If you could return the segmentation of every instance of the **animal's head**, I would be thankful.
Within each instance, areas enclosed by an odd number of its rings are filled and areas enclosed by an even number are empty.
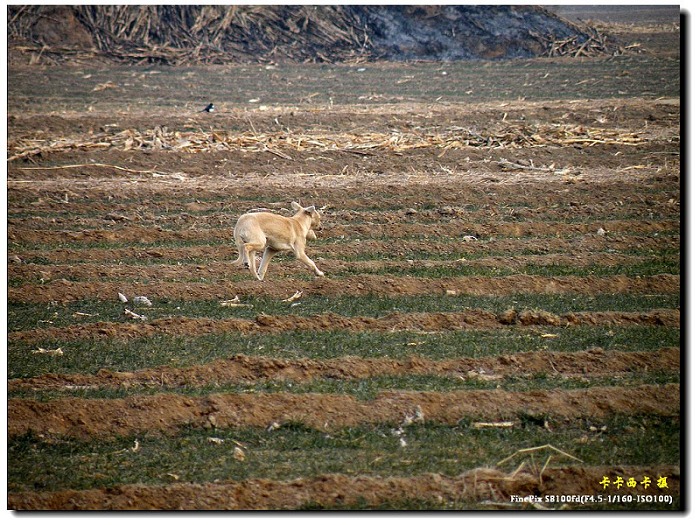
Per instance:
[[[296,202],[292,202],[292,209],[298,214],[302,213],[310,216],[311,220],[310,224],[311,228],[318,228],[320,225],[321,215],[315,206],[310,206],[305,208]]]

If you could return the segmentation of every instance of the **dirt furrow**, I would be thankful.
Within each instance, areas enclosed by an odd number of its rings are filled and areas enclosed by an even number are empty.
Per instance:
[[[547,467],[541,473],[520,469],[516,472],[482,468],[471,470],[455,477],[431,473],[409,477],[351,476],[336,474],[290,480],[255,479],[198,484],[176,483],[165,485],[125,485],[106,488],[11,493],[8,498],[8,508],[17,510],[292,510],[315,505],[330,508],[363,504],[370,508],[393,502],[402,506],[406,501],[428,502],[440,506],[464,505],[472,509],[585,509],[598,502],[608,504],[608,495],[615,497],[628,494],[635,496],[640,493],[638,488],[632,489],[625,486],[614,491],[600,490],[602,478],[645,479],[655,480],[643,494],[651,496],[672,495],[677,504],[681,495],[681,470],[674,465],[636,466],[579,466]],[[541,496],[590,495],[594,501],[559,501],[540,504],[532,500],[512,504],[511,496],[531,497],[536,494]],[[666,473],[667,488],[657,488],[659,473]]]
[[[334,204],[338,209],[324,211],[323,222],[331,225],[361,223],[382,225],[412,222],[429,224],[433,222],[442,223],[451,219],[458,219],[481,223],[491,223],[498,219],[537,222],[575,221],[584,217],[601,220],[646,220],[652,211],[656,220],[673,220],[679,217],[679,196],[670,199],[667,193],[660,196],[640,197],[632,202],[615,201],[607,202],[596,201],[585,203],[578,200],[565,199],[560,202],[544,203],[540,201],[529,206],[520,201],[516,203],[501,202],[473,204],[456,203],[448,204],[443,201],[432,206],[414,204],[401,209],[394,202],[392,208],[379,211],[373,208],[344,210],[341,203]],[[218,228],[228,225],[232,227],[240,214],[252,210],[265,210],[285,215],[293,215],[290,207],[268,206],[252,202],[245,204],[237,203],[236,208],[220,203],[159,203],[146,208],[142,204],[111,206],[100,213],[100,205],[96,203],[51,211],[13,206],[8,222],[8,227],[14,230],[57,230],[67,228],[89,230],[111,229],[116,226],[136,225],[143,227],[166,229],[176,229],[185,227]],[[34,213],[30,220],[12,215]],[[618,209],[622,219],[613,219],[610,215]],[[590,200],[589,196],[582,195],[583,199]]]
[[[446,260],[395,260],[341,261],[329,259],[325,251],[322,261],[323,271],[331,276],[340,273],[390,273],[434,269],[494,269],[517,270],[533,265],[541,266],[560,265],[576,268],[591,266],[613,267],[618,266],[628,267],[654,261],[652,257],[581,251],[577,254],[560,254],[503,256]],[[237,275],[242,277],[249,274],[247,270],[232,265],[230,261],[174,265],[158,264],[152,265],[94,264],[58,265],[13,265],[8,270],[8,277],[26,282],[47,281],[55,279],[66,279],[73,282],[118,281],[150,280],[169,281],[192,281]],[[306,271],[300,264],[289,257],[279,257],[274,262],[274,267],[268,278],[293,277]],[[681,257],[677,255],[663,260],[671,259],[678,264]],[[309,255],[315,254],[308,250]]]
[[[161,319],[150,322],[102,322],[72,325],[64,328],[44,328],[8,333],[8,342],[23,342],[29,344],[50,339],[69,340],[114,337],[124,338],[147,337],[159,334],[195,336],[208,333],[237,332],[246,334],[257,333],[276,333],[301,330],[396,331],[429,331],[483,329],[493,329],[505,326],[546,326],[601,325],[608,326],[629,324],[680,327],[680,310],[660,309],[647,312],[575,312],[558,315],[543,311],[526,310],[522,311],[510,310],[498,314],[476,309],[455,313],[396,313],[381,317],[347,317],[332,313],[319,314],[306,317],[294,315],[277,316],[260,314],[253,320],[237,318],[219,320],[184,317]]]
[[[311,281],[292,278],[272,279],[260,282],[253,279],[234,282],[221,280],[211,283],[190,283],[174,282],[146,283],[72,282],[61,278],[46,284],[29,284],[8,288],[8,300],[32,303],[47,303],[53,301],[65,303],[81,300],[114,300],[119,291],[127,296],[145,295],[152,299],[195,300],[227,300],[237,296],[262,296],[284,299],[301,289],[305,295],[358,297],[368,295],[405,296],[447,294],[460,295],[506,295],[519,293],[536,294],[561,294],[572,293],[593,295],[619,293],[676,294],[680,288],[680,275],[665,274],[643,277],[636,277],[620,275],[608,277],[552,277],[521,275],[491,278],[487,277],[458,277],[438,279],[366,274],[357,276],[346,276],[342,279],[322,278]]]
[[[612,249],[611,253],[643,249],[650,253],[667,250],[680,250],[680,236],[639,236],[631,235],[617,236],[590,234],[566,238],[556,237],[540,239],[491,239],[485,240],[463,239],[457,244],[438,239],[418,240],[395,238],[388,242],[384,240],[368,239],[349,241],[338,240],[331,242],[310,244],[307,249],[328,259],[339,258],[357,258],[370,253],[375,257],[385,254],[387,260],[405,259],[416,254],[425,253],[436,255],[478,255],[506,253],[516,255],[520,253],[581,256]],[[165,246],[151,247],[134,246],[122,248],[58,248],[50,250],[12,250],[10,254],[19,257],[20,261],[45,260],[45,264],[36,264],[47,271],[51,265],[93,262],[99,262],[106,267],[115,262],[130,260],[141,261],[140,269],[149,262],[154,263],[160,260],[185,262],[193,259],[229,261],[238,256],[232,240],[229,244],[221,245],[183,246],[175,248]],[[22,275],[30,270],[21,266],[15,260],[8,270],[13,274]]]
[[[113,178],[105,178],[110,168],[83,164],[78,168],[62,170],[53,165],[43,169],[39,166],[10,166],[7,184],[11,196],[10,209],[15,213],[47,213],[76,216],[121,213],[147,216],[152,213],[177,211],[199,213],[240,213],[248,209],[263,206],[281,210],[289,207],[292,196],[300,194],[319,206],[330,205],[329,211],[341,217],[351,217],[381,209],[400,210],[415,208],[419,213],[445,206],[492,207],[497,208],[509,203],[535,208],[560,205],[559,211],[592,205],[599,207],[608,202],[616,206],[664,206],[670,196],[678,196],[677,175],[656,173],[642,188],[631,171],[605,170],[605,184],[589,184],[585,171],[568,180],[549,177],[546,185],[539,185],[537,192],[523,192],[523,186],[529,182],[513,172],[503,173],[495,160],[477,152],[473,162],[463,165],[469,169],[452,175],[442,170],[437,184],[436,174],[402,170],[402,164],[413,164],[410,157],[391,157],[393,171],[401,172],[399,181],[385,173],[379,182],[374,174],[354,170],[351,175],[330,171],[322,176],[278,171],[260,179],[213,174],[167,179],[125,175],[112,169]],[[125,153],[122,167],[131,167],[136,163],[133,154]],[[211,153],[214,162],[225,162],[231,156]],[[310,181],[320,191],[314,196],[307,191]],[[546,155],[547,148],[527,153]],[[97,173],[90,177],[85,174],[96,169]],[[668,151],[668,155],[673,162],[673,151]],[[449,159],[449,151],[442,161]]]
[[[476,223],[469,220],[455,220],[445,223],[349,224],[324,225],[322,238],[351,238],[356,236],[365,239],[414,236],[437,237],[451,236],[460,238],[467,234],[487,239],[492,236],[523,237],[552,236],[568,236],[595,233],[601,228],[612,234],[649,234],[665,232],[679,232],[680,220],[603,220],[581,223],[545,222],[508,222]],[[26,245],[37,244],[61,246],[70,243],[142,243],[191,242],[211,240],[219,241],[232,240],[232,227],[203,229],[171,230],[149,227],[127,226],[123,228],[74,231],[34,230],[8,229],[8,243]]]
[[[487,145],[456,139],[440,121],[433,128],[438,134],[430,142],[408,145],[401,151],[361,146],[368,136],[364,133],[354,134],[342,133],[344,140],[358,140],[357,147],[348,149],[335,142],[342,137],[328,130],[320,130],[317,139],[328,142],[323,146],[306,150],[286,147],[287,142],[308,138],[309,128],[290,133],[280,142],[278,134],[269,134],[251,148],[227,147],[223,149],[211,148],[197,152],[152,148],[91,148],[96,135],[80,133],[70,138],[68,147],[51,147],[44,135],[30,152],[25,148],[38,137],[21,139],[11,143],[25,142],[20,151],[11,147],[9,176],[19,183],[44,179],[70,172],[78,182],[93,179],[142,185],[146,189],[158,183],[175,187],[206,188],[207,178],[217,174],[226,182],[224,194],[230,193],[237,182],[247,182],[243,176],[265,177],[267,185],[301,185],[302,181],[319,183],[319,187],[357,187],[357,182],[349,177],[357,175],[371,184],[377,182],[376,175],[381,175],[383,182],[398,184],[406,181],[407,175],[412,175],[411,181],[422,177],[422,184],[434,185],[437,176],[453,183],[461,179],[477,184],[528,179],[556,178],[559,183],[567,180],[572,183],[600,180],[598,175],[590,174],[591,169],[602,165],[609,169],[608,178],[629,183],[632,178],[653,180],[660,173],[651,166],[629,162],[654,155],[668,156],[672,162],[680,140],[678,126],[651,127],[633,143],[617,144],[606,137],[596,145],[580,137],[587,144],[575,143],[556,145],[552,143]],[[48,169],[55,166],[75,166],[67,169],[45,171],[36,163],[49,161]],[[499,123],[490,120],[484,123],[489,135]],[[539,133],[531,128],[518,130],[535,136]],[[466,115],[465,120],[470,122],[482,115]],[[209,187],[202,195],[210,198],[214,192]],[[620,167],[637,166],[634,170],[621,171]],[[605,158],[615,154],[614,162],[604,162]],[[617,135],[619,131],[609,130],[605,134]],[[501,158],[512,164],[500,165]],[[484,168],[494,173],[484,176]],[[562,132],[565,125],[554,126]],[[597,134],[603,130],[590,130]]]
[[[554,97],[544,103],[538,100],[522,99],[509,99],[505,105],[501,97],[476,101],[444,101],[439,105],[431,104],[427,113],[423,102],[411,101],[387,104],[335,104],[331,106],[314,104],[312,99],[302,106],[305,111],[298,112],[296,121],[306,122],[312,115],[314,124],[324,128],[353,120],[357,126],[373,128],[379,125],[393,129],[395,125],[392,121],[394,117],[406,120],[419,118],[426,124],[431,121],[441,124],[445,122],[455,125],[463,122],[464,117],[477,114],[489,116],[489,121],[501,120],[504,106],[528,119],[554,114],[565,120],[574,118],[576,122],[596,123],[595,117],[602,111],[623,112],[626,119],[643,121],[653,109],[661,110],[675,124],[680,112],[680,100],[676,98],[651,99],[641,96],[610,96],[603,99],[591,99],[561,100]],[[76,127],[76,122],[85,121],[91,126],[99,127],[107,117],[119,117],[133,123],[132,128],[151,128],[154,120],[170,119],[163,123],[173,130],[182,123],[183,115],[173,115],[171,110],[148,104],[141,111],[116,113],[109,109],[96,108],[93,112],[85,113],[82,107],[60,113],[39,111],[37,107],[23,108],[14,112],[11,126],[33,132],[40,128],[59,134]],[[245,122],[250,119],[258,126],[270,126],[272,130],[278,128],[264,112],[258,113],[232,104],[225,113],[198,115],[187,115],[187,123],[193,120],[199,124],[215,122],[220,128],[230,124],[231,120]],[[294,105],[279,105],[280,111],[291,111],[298,107]],[[383,62],[380,66],[393,70],[397,65],[390,62]]]
[[[521,413],[543,415],[553,418],[603,418],[614,414],[675,416],[680,412],[680,388],[678,384],[631,387],[594,387],[582,390],[510,392],[500,389],[445,392],[382,392],[372,401],[362,402],[349,395],[276,393],[272,394],[215,394],[199,397],[164,394],[113,399],[60,398],[44,402],[28,399],[12,398],[8,400],[8,435],[12,437],[27,433],[65,435],[85,439],[96,437],[105,438],[143,433],[175,432],[184,425],[192,427],[235,427],[242,426],[267,427],[273,423],[297,422],[318,430],[343,428],[367,424],[400,424],[408,414],[414,414],[419,406],[425,420],[446,424],[456,424],[465,417],[482,417],[491,420],[515,417]]]
[[[442,375],[466,380],[473,379],[487,382],[514,375],[544,374],[567,377],[580,376],[590,377],[660,371],[680,371],[680,348],[662,348],[654,352],[628,352],[606,351],[601,348],[592,348],[578,352],[529,352],[485,358],[467,358],[436,361],[416,356],[406,359],[344,357],[333,359],[280,359],[241,355],[191,367],[176,368],[167,366],[132,372],[116,372],[102,369],[97,375],[65,374],[51,374],[23,379],[8,380],[8,391],[89,388],[126,388],[156,385],[163,388],[183,386],[194,387],[215,384],[220,385],[271,380],[303,382],[323,378],[345,380],[387,376],[420,375]]]

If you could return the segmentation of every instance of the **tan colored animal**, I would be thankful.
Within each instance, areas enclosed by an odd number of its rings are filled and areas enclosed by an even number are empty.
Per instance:
[[[240,255],[234,264],[247,266],[257,279],[263,281],[271,257],[278,252],[290,251],[294,253],[295,257],[315,272],[317,276],[325,275],[305,253],[306,241],[316,239],[313,229],[320,226],[321,215],[314,206],[304,208],[296,202],[292,202],[292,208],[295,212],[294,216],[286,217],[268,212],[246,213],[239,218],[234,229],[234,237]],[[256,253],[264,250],[259,271],[256,271]]]

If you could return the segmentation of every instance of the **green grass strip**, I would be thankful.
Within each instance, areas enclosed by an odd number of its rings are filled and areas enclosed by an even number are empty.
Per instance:
[[[514,275],[526,275],[550,277],[563,277],[567,276],[588,277],[606,277],[619,275],[644,277],[667,273],[676,275],[680,274],[680,262],[678,257],[668,257],[650,258],[642,262],[634,264],[604,265],[595,264],[582,266],[575,266],[560,264],[541,265],[527,264],[514,269],[506,266],[488,266],[479,264],[478,261],[457,266],[450,265],[426,267],[404,268],[383,267],[375,271],[369,272],[364,268],[349,269],[342,272],[337,272],[333,277],[339,277],[343,275],[359,275],[371,273],[381,275],[396,275],[426,278],[483,277],[502,277]]]
[[[593,347],[621,351],[647,351],[669,346],[680,346],[681,333],[679,328],[628,325],[624,326],[595,326],[553,327],[526,329],[510,327],[494,330],[474,330],[431,333],[405,332],[296,331],[273,334],[212,333],[193,337],[176,337],[164,335],[134,339],[112,339],[65,341],[49,340],[36,344],[14,343],[8,347],[7,378],[27,378],[51,373],[62,374],[95,374],[102,368],[116,371],[130,371],[161,366],[185,367],[231,357],[238,354],[264,357],[294,359],[302,358],[325,359],[347,356],[369,358],[383,357],[402,359],[415,355],[434,360],[464,357],[476,358],[534,351],[569,352]],[[38,346],[47,349],[62,348],[62,355],[34,353]],[[555,337],[540,337],[544,331]]]
[[[379,317],[398,312],[406,313],[423,312],[429,313],[446,312],[458,312],[468,309],[478,309],[499,313],[512,308],[517,310],[534,309],[547,311],[559,315],[571,312],[619,311],[628,312],[681,308],[680,294],[604,294],[593,296],[577,294],[515,294],[507,296],[472,296],[468,295],[446,296],[442,295],[390,297],[370,295],[361,297],[302,296],[294,303],[285,302],[267,297],[242,296],[242,303],[250,306],[236,307],[222,307],[219,301],[205,301],[155,300],[151,308],[132,308],[146,315],[151,320],[180,317],[219,319],[238,318],[252,319],[261,314],[310,316],[329,312],[348,317],[362,316],[369,317]],[[99,321],[124,322],[123,306],[115,297],[114,301],[77,301],[64,304],[29,303],[8,301],[7,323],[9,332],[51,327],[62,327]]]
[[[679,371],[664,371],[651,373],[635,373],[588,377],[563,377],[556,374],[538,373],[525,373],[484,380],[477,377],[463,377],[417,374],[413,375],[381,376],[359,379],[340,379],[324,378],[301,382],[289,380],[269,380],[219,385],[160,387],[146,385],[112,388],[102,388],[26,391],[15,391],[8,394],[9,398],[29,398],[44,402],[55,399],[68,397],[86,399],[115,399],[138,395],[153,395],[167,393],[197,397],[202,397],[213,394],[274,393],[348,395],[352,396],[363,402],[370,402],[386,391],[445,392],[498,389],[503,391],[526,392],[534,390],[567,390],[596,387],[635,387],[646,385],[678,384],[681,380]]]
[[[29,490],[87,489],[137,483],[148,484],[191,483],[262,478],[282,480],[336,473],[348,475],[407,476],[429,473],[456,476],[470,469],[495,464],[521,449],[549,444],[579,458],[587,465],[637,465],[676,464],[680,457],[680,423],[678,418],[649,416],[612,416],[601,420],[549,421],[547,429],[539,418],[522,415],[512,428],[475,429],[468,419],[455,426],[430,423],[406,426],[401,436],[396,435],[397,428],[386,425],[353,427],[330,432],[321,432],[292,421],[273,431],[250,428],[183,429],[175,435],[143,435],[83,442],[69,438],[52,438],[30,434],[11,438],[8,443],[8,487],[10,492]],[[543,468],[550,450],[530,457],[535,464]],[[579,464],[570,459],[554,457],[548,466]],[[507,471],[517,469],[520,459],[500,466]],[[235,459],[235,447],[243,448],[246,460]]]

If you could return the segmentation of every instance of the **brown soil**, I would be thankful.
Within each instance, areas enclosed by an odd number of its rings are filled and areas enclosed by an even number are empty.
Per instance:
[[[400,330],[427,331],[481,329],[515,325],[522,326],[619,325],[629,324],[680,327],[680,310],[662,310],[639,313],[616,312],[570,313],[561,316],[543,311],[523,311],[509,310],[498,314],[477,310],[466,310],[460,313],[397,313],[378,318],[372,317],[347,317],[332,313],[320,314],[304,317],[293,315],[279,316],[260,314],[253,320],[235,318],[223,320],[185,318],[181,317],[134,323],[99,322],[72,326],[64,328],[43,328],[25,331],[16,331],[8,335],[9,342],[33,343],[48,339],[67,341],[88,338],[96,339],[105,337],[126,338],[146,337],[158,334],[197,336],[202,334],[222,332],[261,333],[276,333],[294,330],[302,330],[395,331]]]
[[[158,385],[163,387],[192,386],[203,386],[213,383],[221,385],[268,380],[309,381],[320,378],[349,379],[407,375],[443,375],[465,380],[474,379],[486,382],[497,380],[507,376],[524,376],[552,372],[565,377],[581,376],[589,378],[602,375],[677,370],[680,366],[680,349],[667,348],[654,352],[627,352],[605,351],[599,347],[568,353],[534,352],[479,359],[469,358],[434,361],[416,356],[405,360],[382,358],[367,359],[352,357],[322,360],[302,359],[294,360],[238,355],[232,358],[186,368],[161,367],[133,372],[115,372],[103,369],[97,375],[51,374],[24,379],[13,379],[8,382],[8,391],[49,389],[68,390],[90,388],[131,388],[141,386]]]
[[[180,484],[176,483],[165,486],[128,485],[113,488],[79,491],[35,492],[11,494],[8,503],[9,508],[27,510],[290,510],[319,505],[328,508],[350,506],[362,503],[375,508],[389,501],[412,501],[459,506],[471,502],[481,502],[476,509],[590,509],[590,503],[560,501],[562,495],[600,494],[600,481],[604,478],[642,479],[645,475],[654,480],[660,471],[667,473],[668,489],[660,490],[652,485],[646,493],[652,495],[670,493],[677,494],[680,490],[680,470],[674,465],[659,465],[652,468],[627,466],[546,468],[541,472],[516,471],[512,473],[486,468],[469,471],[458,477],[429,474],[411,478],[327,475],[318,478],[281,481],[259,479],[232,483]],[[530,496],[535,495],[560,497],[549,503],[529,502],[510,504],[511,496]],[[624,488],[610,493],[611,498],[634,491]],[[608,494],[603,494],[606,503]]]
[[[497,420],[516,416],[521,413],[537,415],[546,414],[555,420],[586,417],[599,418],[617,414],[635,415],[646,414],[673,416],[680,411],[680,385],[669,384],[660,386],[645,385],[637,387],[595,387],[581,390],[510,392],[497,389],[478,391],[430,392],[381,392],[376,400],[364,403],[351,396],[315,394],[215,394],[203,397],[162,394],[114,399],[59,399],[43,402],[27,399],[10,399],[8,405],[8,436],[17,436],[31,431],[36,434],[67,435],[78,438],[121,436],[153,432],[173,432],[185,425],[204,428],[240,426],[269,427],[272,423],[297,422],[319,430],[329,430],[366,424],[401,423],[406,415],[421,407],[425,420],[448,424],[456,424],[465,417],[486,417]]]
[[[499,278],[473,277],[445,278],[436,283],[433,279],[368,275],[346,278],[341,280],[321,279],[310,282],[293,279],[284,279],[263,281],[219,282],[215,284],[181,283],[141,284],[129,284],[120,288],[122,292],[131,296],[141,294],[155,298],[188,299],[230,299],[236,295],[254,295],[263,294],[278,298],[286,298],[301,288],[306,294],[336,296],[340,295],[361,296],[372,294],[379,294],[391,296],[445,294],[449,289],[457,294],[477,295],[482,294],[505,295],[513,293],[581,293],[590,295],[604,293],[673,293],[679,290],[680,278],[676,275],[662,274],[656,276],[635,278],[624,276],[616,276],[603,278],[583,277],[559,277],[553,278],[521,275]],[[77,283],[61,279],[46,285],[24,285],[7,291],[9,299],[33,302],[65,302],[84,299],[113,300],[118,290],[114,283]]]
[[[137,97],[123,99],[131,73],[109,71],[123,88],[103,91],[92,109],[81,99],[51,99],[52,74],[91,82],[86,71],[53,71],[14,67],[8,118],[8,154],[21,154],[8,163],[8,300],[43,305],[85,300],[117,301],[117,293],[186,301],[258,296],[284,299],[296,292],[330,297],[544,294],[680,294],[682,279],[678,274],[549,277],[519,273],[528,265],[629,267],[680,248],[680,102],[676,97],[599,95],[593,81],[589,97],[575,98],[552,83],[550,100],[471,101],[395,100],[390,103],[327,105],[293,100],[264,110],[240,103],[209,116],[157,105],[164,93],[139,83]],[[277,379],[306,382],[318,377],[347,379],[422,373],[483,380],[531,374],[586,377],[680,371],[680,349],[619,353],[593,348],[572,348],[566,353],[537,352],[482,359],[429,360],[418,356],[406,360],[346,358],[323,360],[284,360],[245,355],[192,367],[65,375],[48,374],[9,381],[8,436],[26,433],[103,439],[143,432],[174,433],[184,426],[263,426],[294,420],[318,429],[377,423],[398,423],[419,405],[427,421],[454,424],[466,416],[495,420],[530,413],[565,418],[650,414],[679,417],[682,391],[678,384],[519,392],[498,389],[445,392],[385,392],[367,403],[350,396],[313,394],[215,394],[199,397],[161,393],[106,400],[64,397],[71,389],[197,386]],[[547,468],[541,473],[479,469],[454,479],[430,473],[410,478],[324,476],[310,479],[155,486],[132,485],[80,491],[10,493],[8,506],[17,509],[259,509],[293,509],[312,504],[343,507],[364,500],[370,506],[413,499],[437,502],[491,501],[489,509],[509,501],[509,494],[598,494],[601,476],[669,473],[670,493],[681,494],[678,465]],[[131,322],[96,322],[10,331],[8,345],[55,340],[143,337],[155,334],[197,335],[216,332],[271,333],[289,330],[444,330],[631,325],[681,327],[681,309],[640,312],[574,312],[558,315],[535,309],[499,312],[472,310],[450,313],[397,313],[381,317],[267,315],[221,320],[185,317]],[[318,241],[309,245],[309,253],[328,276],[311,280],[307,270],[287,257],[273,260],[266,282],[256,282],[245,270],[233,267],[232,224],[243,211],[260,206],[284,212],[292,199],[328,207]],[[461,128],[494,137],[509,125],[526,136],[544,122],[551,128],[594,130],[601,139],[592,143],[425,146],[399,151],[393,143],[373,147],[367,135],[387,136]],[[157,127],[179,132],[281,134],[250,149],[221,145],[194,154],[151,145],[131,149],[108,141],[125,129],[147,135]],[[370,142],[364,152],[283,145],[290,135],[328,136],[350,133]],[[515,274],[503,277],[414,277],[404,271],[445,267],[457,269],[475,266],[512,269]],[[43,402],[29,397],[33,391],[59,390],[59,398]],[[618,61],[609,62],[610,77],[639,74],[618,72]],[[22,94],[45,88],[44,99]],[[647,89],[654,84],[641,74],[638,83]],[[569,65],[551,61],[552,74]],[[634,145],[614,139],[635,134]],[[508,80],[520,86],[524,80],[515,74]],[[287,82],[277,73],[274,82]]]

